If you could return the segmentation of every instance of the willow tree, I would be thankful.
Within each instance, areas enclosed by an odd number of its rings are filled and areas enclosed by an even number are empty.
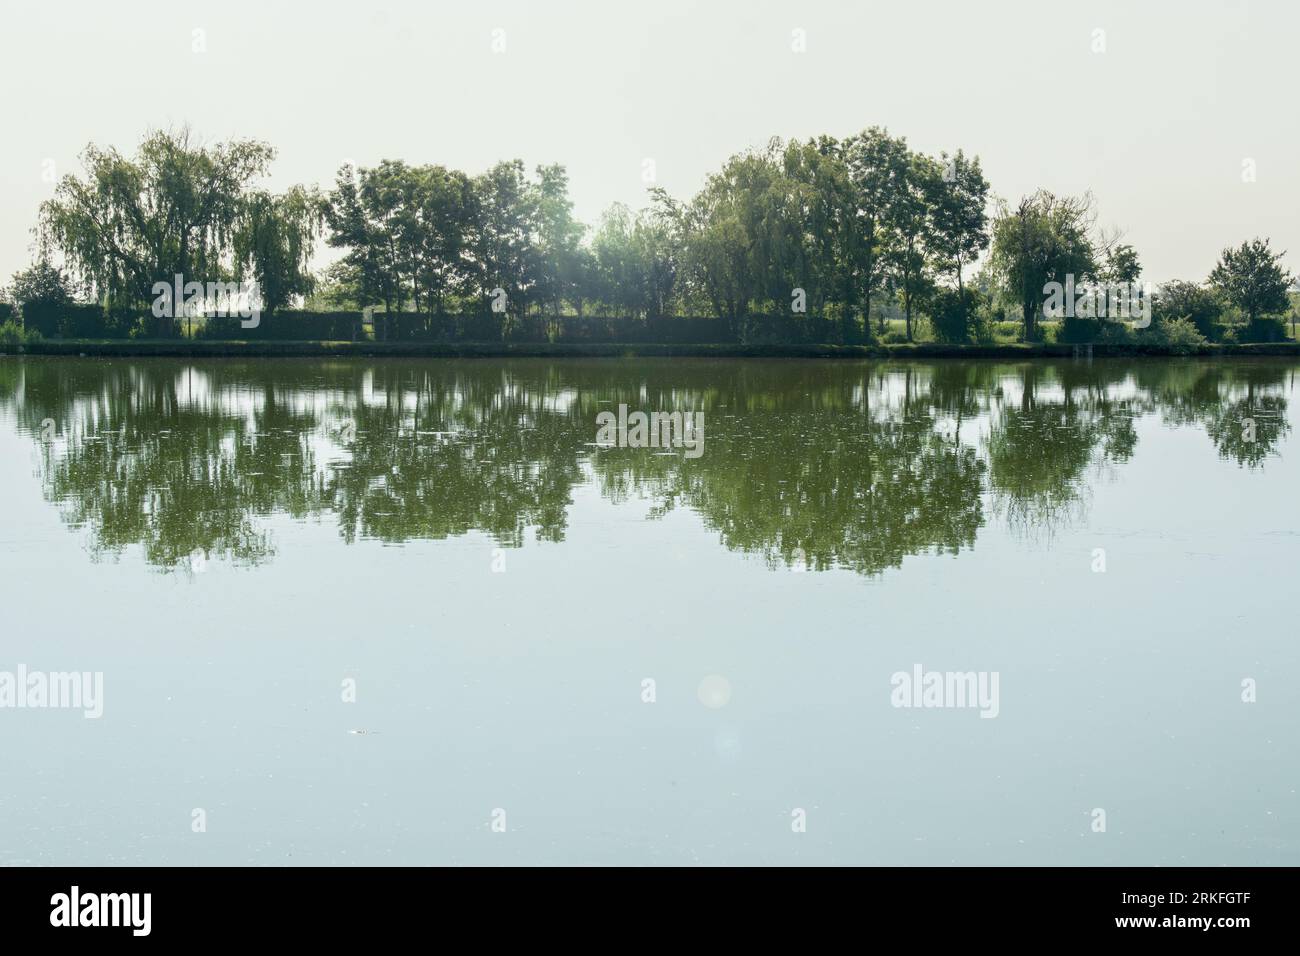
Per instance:
[[[1091,194],[1080,197],[1059,197],[1043,189],[1021,200],[1014,210],[1004,208],[994,224],[991,255],[992,263],[1007,297],[1020,303],[1025,342],[1039,338],[1038,318],[1043,312],[1045,284],[1053,281],[1064,283],[1067,275],[1073,275],[1076,282],[1089,280],[1097,276],[1099,253],[1103,246],[1093,235],[1096,218]]]
[[[315,191],[296,186],[279,196],[257,190],[241,202],[243,211],[233,238],[234,265],[240,277],[251,273],[257,284],[262,310],[269,314],[290,304],[295,297],[308,295],[314,290],[314,280],[309,267],[323,218],[322,201]]]
[[[138,305],[150,300],[154,281],[171,282],[178,273],[188,281],[220,281],[230,269],[233,242],[246,214],[245,194],[254,178],[263,174],[275,153],[269,145],[254,141],[235,141],[205,146],[194,142],[188,127],[177,131],[155,131],[144,140],[134,157],[123,156],[115,149],[89,145],[82,155],[85,176],[67,175],[57,185],[54,197],[41,205],[40,231],[63,255],[86,289],[106,305]]]

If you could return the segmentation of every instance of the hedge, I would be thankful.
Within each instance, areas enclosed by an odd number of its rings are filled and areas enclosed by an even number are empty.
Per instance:
[[[23,322],[25,329],[37,331],[46,339],[124,339],[134,337],[169,338],[179,336],[179,327],[174,319],[158,319],[150,314],[142,314],[133,310],[118,310],[107,312],[98,304],[52,304],[30,303],[22,307]]]
[[[209,340],[272,341],[354,341],[360,337],[362,315],[358,312],[313,312],[301,310],[281,310],[271,314],[263,314],[254,328],[244,328],[242,322],[251,321],[237,316],[207,317],[195,332],[195,338]]]
[[[257,326],[244,329],[240,316],[214,316],[192,320],[195,339],[214,341],[361,341],[483,343],[773,344],[860,343],[867,339],[860,325],[853,323],[847,331],[838,320],[802,315],[748,315],[737,326],[727,320],[697,316],[656,316],[644,319],[593,315],[577,316],[510,316],[499,313],[373,313],[368,324],[359,311],[316,312],[303,310],[282,310],[261,316]],[[100,306],[76,304],[60,306],[29,305],[23,309],[25,325],[51,340],[66,339],[181,338],[188,320],[160,319],[139,311],[105,312]]]

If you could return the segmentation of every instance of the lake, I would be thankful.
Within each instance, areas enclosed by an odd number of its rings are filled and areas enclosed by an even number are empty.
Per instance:
[[[1297,363],[1281,360],[1109,360],[1035,363],[751,360],[105,360],[20,358],[0,357],[0,741],[0,864],[1300,864],[1300,651],[1291,601],[1300,567]]]

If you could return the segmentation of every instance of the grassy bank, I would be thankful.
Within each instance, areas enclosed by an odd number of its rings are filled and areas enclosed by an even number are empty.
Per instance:
[[[1054,358],[1138,356],[1300,356],[1300,342],[1207,345],[1188,353],[1150,344],[1100,344],[1089,346],[1010,343],[983,345],[948,345],[929,343],[848,346],[842,345],[778,344],[520,343],[504,342],[456,343],[417,342],[279,341],[244,342],[185,339],[87,340],[47,340],[0,347],[0,355],[33,355],[95,357],[369,357],[597,357],[604,358],[635,357],[890,358]]]

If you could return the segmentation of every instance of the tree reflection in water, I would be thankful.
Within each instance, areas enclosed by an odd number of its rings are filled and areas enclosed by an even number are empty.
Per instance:
[[[94,554],[114,556],[137,544],[151,566],[182,568],[193,553],[246,566],[270,560],[275,550],[266,519],[274,515],[337,521],[342,540],[373,539],[395,543],[484,532],[504,547],[563,539],[575,489],[592,481],[609,500],[646,499],[651,519],[681,507],[696,513],[728,548],[762,555],[773,567],[847,568],[869,576],[900,565],[909,554],[970,549],[987,520],[1005,520],[1026,533],[1047,532],[1086,513],[1088,485],[1102,470],[1121,467],[1137,451],[1137,420],[1152,417],[1174,427],[1203,428],[1219,456],[1251,469],[1264,468],[1289,430],[1287,402],[1293,368],[1284,362],[904,363],[627,360],[623,361],[135,362],[0,360],[0,406],[38,446],[45,494],[73,527],[86,527]],[[707,425],[703,456],[695,459],[657,449],[595,447],[596,415],[621,403],[647,411],[704,410]]]

